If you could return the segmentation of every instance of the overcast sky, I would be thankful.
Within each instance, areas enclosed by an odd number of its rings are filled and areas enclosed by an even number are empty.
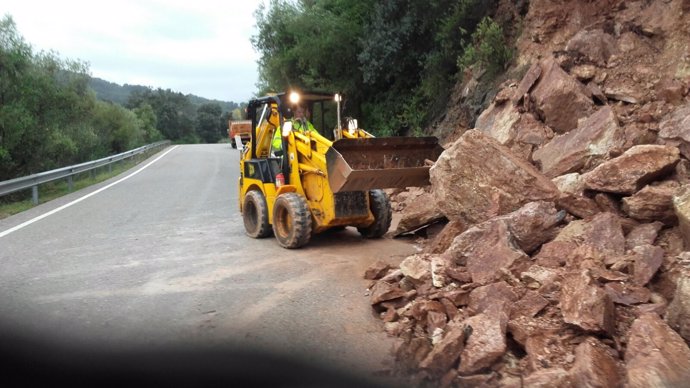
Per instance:
[[[255,92],[258,75],[256,62],[258,58],[250,43],[250,37],[256,33],[253,12],[263,0],[221,1],[193,0],[137,0],[89,1],[71,0],[49,1],[21,0],[3,0],[0,6],[0,16],[11,15],[15,21],[18,31],[35,50],[54,50],[64,59],[78,59],[88,63],[92,76],[120,84],[136,84],[194,94],[206,98],[240,102],[248,100]]]

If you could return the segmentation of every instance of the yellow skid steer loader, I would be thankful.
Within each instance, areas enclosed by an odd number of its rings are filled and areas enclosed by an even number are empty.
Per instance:
[[[249,102],[247,110],[252,123],[251,140],[244,149],[240,158],[239,205],[247,235],[256,238],[262,238],[274,234],[279,244],[286,248],[298,248],[308,243],[312,235],[333,228],[353,226],[366,238],[378,238],[387,232],[391,222],[391,208],[388,196],[381,189],[429,185],[429,167],[443,151],[435,137],[399,137],[377,138],[357,127],[356,120],[348,119],[346,128],[341,127],[340,95],[314,92],[299,93],[294,91],[254,99]],[[297,130],[293,115],[297,104],[305,106],[311,120],[321,132]],[[333,128],[332,134],[323,130],[328,127]]]

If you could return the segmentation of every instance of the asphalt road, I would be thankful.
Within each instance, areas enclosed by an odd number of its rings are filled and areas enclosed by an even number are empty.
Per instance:
[[[200,348],[230,346],[271,351],[368,375],[389,369],[393,360],[389,352],[395,341],[384,334],[380,321],[374,317],[364,292],[369,282],[361,278],[365,269],[378,258],[395,261],[415,252],[411,244],[390,240],[362,240],[354,229],[315,237],[307,247],[299,250],[282,250],[273,238],[257,240],[246,237],[237,204],[238,152],[225,145],[179,145],[131,177],[111,185],[164,154],[165,150],[123,175],[0,221],[0,318],[7,330],[34,338],[87,348],[116,349],[131,347],[162,348],[172,345],[189,345]],[[92,196],[5,235],[1,234],[93,192]]]

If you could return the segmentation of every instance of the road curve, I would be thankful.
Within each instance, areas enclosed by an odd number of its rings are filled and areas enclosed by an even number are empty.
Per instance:
[[[382,332],[381,323],[372,314],[365,292],[368,283],[361,278],[365,269],[378,258],[396,261],[415,251],[411,244],[390,240],[362,240],[354,230],[315,236],[309,246],[299,250],[282,250],[273,238],[257,240],[246,237],[237,204],[238,152],[227,145],[180,145],[135,175],[70,206],[0,238],[0,316],[6,327],[33,337],[88,347],[119,348],[131,346],[160,347],[177,344],[204,347],[232,346],[273,351],[367,375],[391,367],[390,350],[394,342]],[[0,221],[0,234],[120,180],[134,171]],[[160,153],[139,166],[154,160]]]

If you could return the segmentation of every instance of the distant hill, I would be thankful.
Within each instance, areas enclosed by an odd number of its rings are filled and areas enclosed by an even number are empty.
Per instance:
[[[127,84],[121,85],[98,78],[92,77],[90,81],[90,87],[95,91],[97,98],[119,104],[124,106],[132,92],[150,89],[148,87],[139,85],[131,85]],[[193,106],[198,106],[207,103],[218,103],[222,108],[224,112],[230,112],[239,106],[237,103],[230,101],[211,100],[188,93],[187,97]]]

